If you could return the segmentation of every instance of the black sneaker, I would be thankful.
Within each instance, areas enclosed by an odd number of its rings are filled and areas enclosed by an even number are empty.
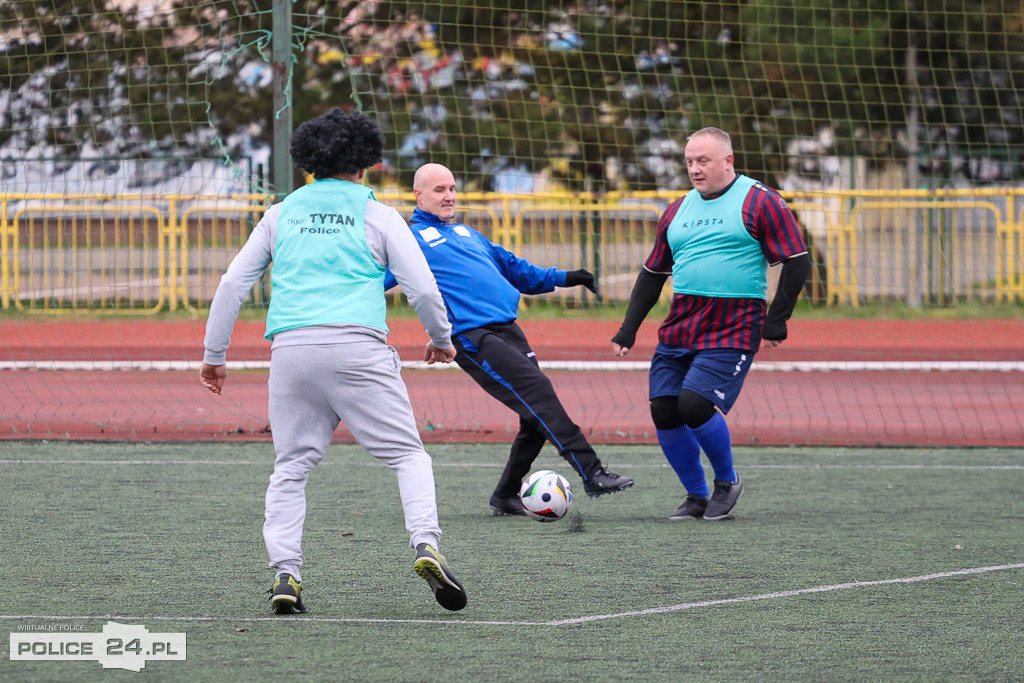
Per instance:
[[[427,544],[418,544],[417,549],[417,555],[414,565],[414,571],[421,577],[427,581],[434,593],[435,598],[440,605],[446,609],[453,611],[462,610],[467,604],[466,593],[461,583],[455,576],[448,565],[444,556]]]
[[[492,494],[489,501],[494,516],[525,516],[519,494],[504,498]]]
[[[284,573],[277,577],[270,591],[272,607],[273,611],[278,614],[286,614],[305,613],[306,609],[301,599],[301,582],[296,581],[290,574]]]
[[[584,484],[584,492],[591,497],[597,497],[606,494],[622,491],[630,487],[634,484],[634,480],[629,478],[624,477],[601,468]]]
[[[689,494],[683,504],[678,507],[669,517],[670,520],[684,521],[685,520],[695,520],[704,517],[707,506],[708,508],[709,498],[695,494]]]
[[[742,483],[737,474],[737,482],[722,480],[714,480],[714,489],[710,500],[705,511],[704,518],[708,520],[720,520],[729,518],[734,507],[743,490]]]

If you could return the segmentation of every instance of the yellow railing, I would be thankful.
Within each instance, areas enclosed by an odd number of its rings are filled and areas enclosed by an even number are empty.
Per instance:
[[[151,314],[161,310],[202,310],[208,305],[221,275],[271,201],[271,195],[256,194],[219,197],[176,195],[0,195],[0,308],[54,314],[74,312]],[[952,300],[1024,302],[1024,187],[952,190],[858,191],[783,193],[806,230],[814,264],[809,294],[818,303],[856,305],[867,301],[900,299],[943,304]],[[461,192],[459,219],[478,229],[499,244],[540,265],[570,269],[585,267],[597,273],[604,300],[627,300],[636,273],[649,253],[662,210],[678,193],[511,195]],[[411,195],[381,192],[376,196],[408,216],[413,208]],[[548,295],[566,303],[586,302],[589,294],[572,289]],[[259,303],[268,295],[263,282],[252,293]]]

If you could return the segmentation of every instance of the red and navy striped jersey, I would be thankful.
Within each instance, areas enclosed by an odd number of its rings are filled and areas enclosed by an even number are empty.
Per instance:
[[[756,351],[760,344],[763,323],[768,304],[760,298],[725,298],[675,293],[668,315],[659,328],[658,337],[663,344],[691,349],[732,348]],[[772,265],[807,251],[801,231],[792,212],[779,193],[757,182],[748,192],[742,210],[744,226],[752,237],[759,241],[767,262]],[[654,246],[644,265],[650,272],[671,274],[673,267],[673,250],[667,239],[667,230],[683,201],[702,201],[703,197],[694,192],[677,199],[666,210],[660,219]],[[706,199],[719,197],[731,188],[731,184],[719,193]]]

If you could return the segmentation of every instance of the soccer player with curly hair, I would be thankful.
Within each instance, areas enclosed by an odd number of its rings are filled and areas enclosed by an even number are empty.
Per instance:
[[[659,298],[666,279],[672,275],[673,295],[670,312],[658,331],[659,341],[651,361],[649,376],[650,409],[660,447],[689,495],[669,518],[675,520],[719,520],[729,518],[744,487],[734,468],[730,433],[724,417],[736,400],[759,346],[776,346],[787,338],[787,324],[810,268],[807,250],[793,214],[780,195],[757,181],[736,172],[730,135],[719,128],[704,128],[690,135],[683,153],[693,189],[670,205],[660,219],[653,249],[636,279],[622,326],[612,340],[613,353],[624,357],[634,345],[638,327]],[[782,263],[778,287],[769,307],[766,300],[768,264]],[[703,449],[714,471],[714,491],[709,490],[700,456]]]
[[[213,299],[206,328],[204,361],[199,374],[202,385],[220,395],[226,378],[226,353],[239,309],[249,291],[273,261],[271,299],[266,322],[266,338],[272,342],[268,409],[276,458],[266,495],[264,538],[276,579],[270,591],[273,610],[279,614],[302,613],[301,543],[306,507],[305,487],[309,474],[321,461],[339,422],[343,422],[362,446],[396,474],[410,545],[417,550],[413,570],[428,582],[439,605],[453,611],[466,606],[466,593],[437,548],[440,538],[432,464],[418,433],[396,350],[387,344],[386,303],[383,286],[386,268],[398,278],[429,336],[424,361],[451,363],[456,354],[442,299],[428,265],[399,212],[376,201],[370,189],[361,184],[366,169],[382,160],[383,139],[377,124],[365,115],[334,109],[297,127],[289,148],[294,163],[315,178],[268,209],[224,274]]]

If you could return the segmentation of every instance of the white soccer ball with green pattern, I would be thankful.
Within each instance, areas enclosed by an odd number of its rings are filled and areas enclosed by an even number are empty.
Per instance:
[[[529,475],[523,484],[520,493],[523,508],[527,516],[535,520],[543,522],[551,522],[559,520],[567,513],[571,506],[573,497],[568,480],[563,476],[551,470],[539,470]]]

